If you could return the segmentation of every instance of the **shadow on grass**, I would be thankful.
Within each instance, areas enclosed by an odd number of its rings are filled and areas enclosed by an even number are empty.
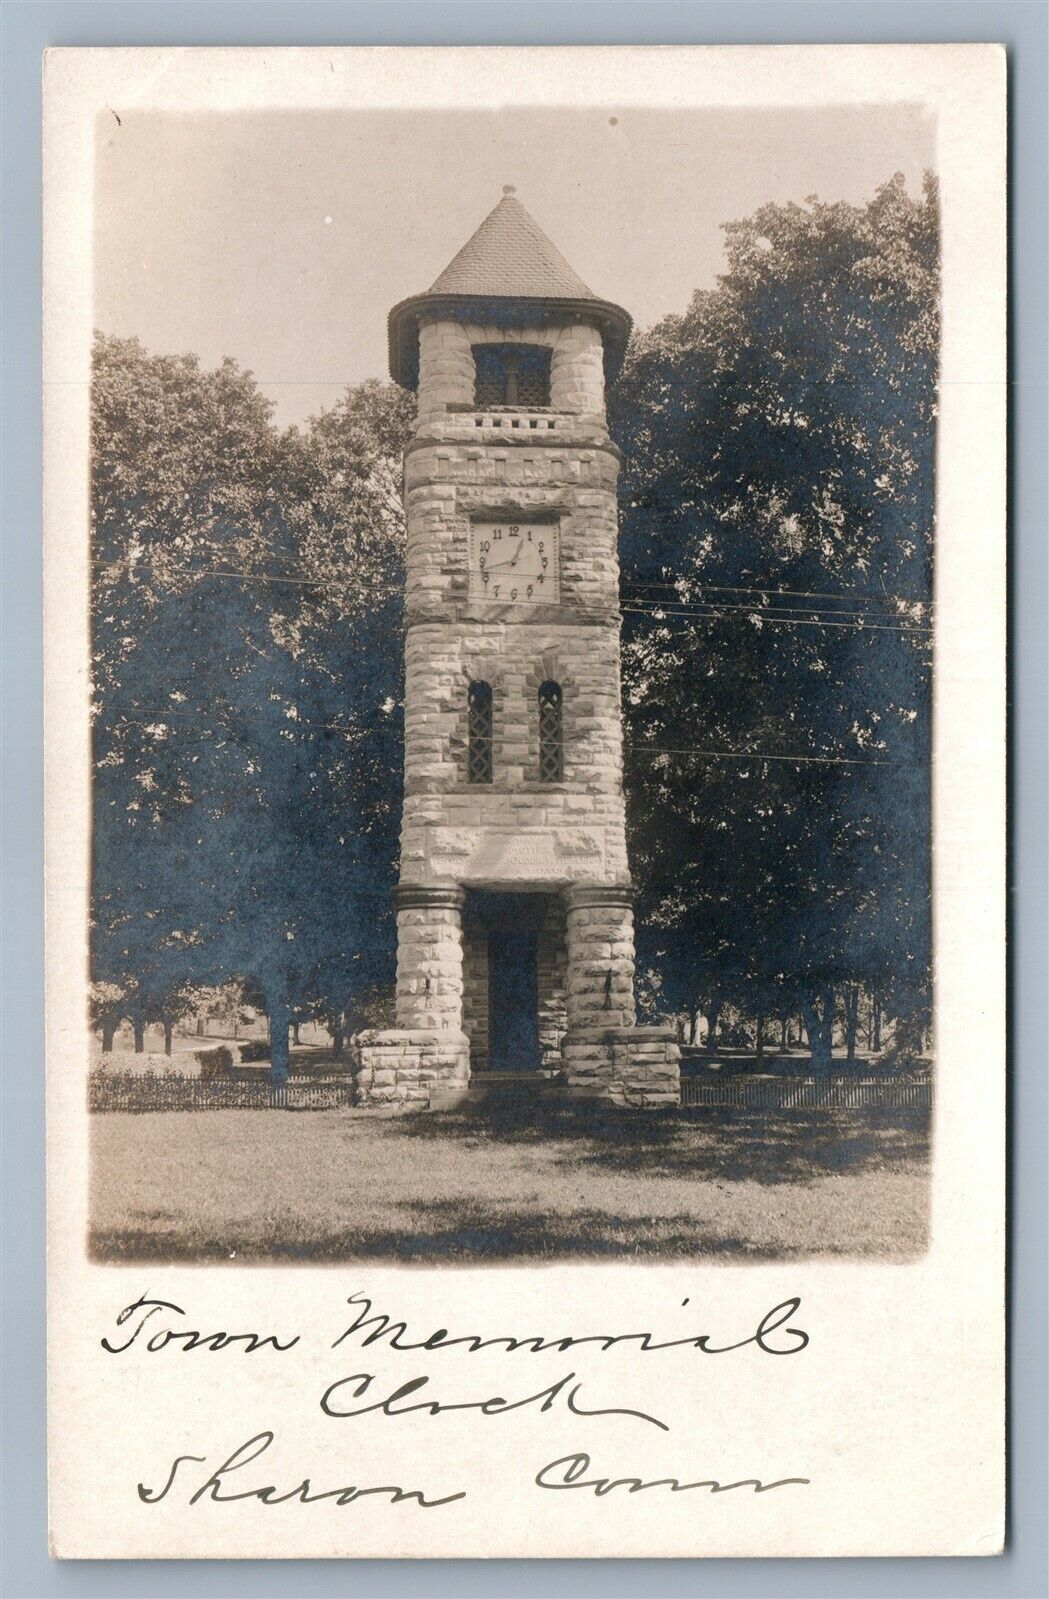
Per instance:
[[[638,1113],[604,1105],[492,1100],[467,1109],[378,1120],[343,1112],[326,1120],[330,1170],[352,1165],[358,1139],[368,1144],[367,1172],[393,1175],[377,1194],[364,1187],[359,1207],[346,1185],[336,1185],[325,1204],[295,1206],[295,1177],[309,1171],[310,1138],[295,1144],[279,1214],[251,1206],[253,1171],[236,1175],[238,1207],[250,1220],[228,1221],[208,1205],[180,1216],[169,1188],[162,1192],[168,1208],[128,1203],[122,1224],[93,1229],[89,1248],[97,1261],[344,1263],[377,1260],[423,1265],[629,1259],[644,1261],[717,1258],[753,1261],[835,1257],[914,1259],[927,1245],[929,1112],[823,1109],[806,1111],[715,1109]],[[457,1156],[442,1166],[443,1196],[427,1197],[427,1171],[442,1144]],[[844,1176],[866,1180],[834,1185],[819,1196],[821,1180]],[[198,1118],[179,1118],[177,1123],[195,1135]],[[271,1115],[258,1125],[268,1133],[280,1131]]]
[[[825,1176],[920,1165],[929,1161],[931,1116],[928,1110],[750,1110],[711,1108],[640,1113],[600,1104],[553,1105],[507,1097],[464,1109],[407,1118],[390,1125],[401,1136],[422,1140],[458,1138],[466,1145],[483,1140],[554,1147],[560,1167],[669,1178],[774,1184],[814,1181]]]
[[[566,1217],[533,1209],[500,1209],[497,1220],[483,1206],[463,1199],[412,1204],[405,1227],[353,1228],[299,1243],[287,1237],[255,1239],[231,1251],[229,1241],[195,1239],[176,1229],[161,1231],[125,1229],[91,1234],[91,1255],[97,1261],[217,1261],[262,1259],[296,1263],[383,1259],[418,1264],[504,1262],[526,1258],[535,1262],[619,1258],[648,1259],[730,1255],[750,1259],[785,1258],[780,1245],[763,1250],[732,1234],[706,1229],[691,1215],[657,1217],[647,1224],[636,1217],[619,1217],[595,1210],[576,1210]]]

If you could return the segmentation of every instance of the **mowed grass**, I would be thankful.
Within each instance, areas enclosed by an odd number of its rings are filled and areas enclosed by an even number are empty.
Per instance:
[[[583,1107],[496,1106],[391,1118],[349,1110],[298,1112],[236,1110],[92,1116],[91,1253],[103,1260],[236,1260],[446,1262],[727,1256],[769,1260],[821,1256],[913,1258],[928,1244],[928,1113],[860,1111],[751,1112],[707,1110],[641,1114]]]

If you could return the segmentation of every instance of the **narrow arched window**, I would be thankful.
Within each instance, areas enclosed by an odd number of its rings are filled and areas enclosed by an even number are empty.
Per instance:
[[[476,681],[470,683],[468,691],[468,782],[473,783],[491,783],[493,775],[493,698],[491,685],[485,682]]]
[[[563,781],[564,772],[563,755],[563,724],[562,713],[563,697],[560,685],[550,680],[541,683],[538,692],[539,722],[539,773],[541,782],[558,783]]]

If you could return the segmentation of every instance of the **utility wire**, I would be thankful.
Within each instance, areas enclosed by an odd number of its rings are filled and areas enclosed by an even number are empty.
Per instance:
[[[915,625],[868,622],[857,615],[856,620],[831,620],[830,616],[839,616],[841,612],[828,612],[826,619],[802,618],[775,614],[757,607],[724,602],[711,602],[711,607],[702,610],[668,601],[645,600],[621,605],[621,611],[649,616],[654,620],[679,617],[685,619],[716,620],[726,613],[739,612],[779,625],[842,628],[854,631],[872,631],[876,630],[931,635],[934,630]],[[352,587],[348,582],[328,581],[213,569],[207,569],[201,576],[213,576],[334,590]],[[525,598],[501,600],[476,598],[471,602],[498,605],[549,605],[551,601]],[[381,591],[386,598],[401,593],[398,588]]]
[[[933,636],[933,630],[919,627],[876,623],[790,618],[760,613],[760,620],[764,623],[793,627],[837,628],[862,633],[882,631],[914,635],[928,639]],[[710,621],[723,619],[722,611],[675,610],[661,606],[654,610],[628,604],[620,607],[623,612],[645,616],[653,621],[688,620],[703,620]],[[748,614],[755,615],[753,608],[743,607]]]
[[[783,595],[788,597],[890,605],[897,602],[932,610],[931,602],[908,596],[889,594],[883,596],[857,591],[842,592],[826,591],[798,591],[787,588],[768,588],[692,583],[690,579],[670,580],[664,583],[647,582],[624,579],[621,584],[622,590],[670,590],[679,595],[678,582],[686,582],[695,592],[750,594],[766,597]],[[197,577],[214,576],[286,584],[294,586],[338,589],[354,587],[350,580],[308,578],[286,573],[275,574],[216,568],[200,569]],[[404,592],[400,586],[377,591],[387,598]],[[826,610],[836,615],[841,607],[836,605],[831,607],[815,606],[804,609]],[[653,599],[644,602],[656,604],[660,601]],[[109,564],[130,565],[127,561]],[[669,596],[667,603],[676,603]],[[740,609],[755,609],[741,605]],[[790,605],[789,610],[801,609]],[[711,602],[726,605],[730,602]]]
[[[624,746],[625,753],[630,755],[643,752],[656,755],[691,756],[714,759],[730,759],[746,763],[772,761],[800,764],[827,764],[857,766],[899,766],[919,763],[868,758],[851,758],[786,754],[759,751],[749,752],[714,749],[668,747],[644,744],[628,744]]]
[[[886,593],[881,595],[859,590],[841,591],[799,591],[788,588],[770,588],[721,585],[699,582],[692,586],[702,590],[740,594],[779,595],[797,598],[820,598],[869,601],[873,603],[893,603],[918,604],[925,608],[931,602],[914,597]],[[660,589],[675,588],[679,582],[692,582],[687,577],[659,583],[629,579],[624,580],[624,587],[644,589]]]
[[[749,602],[723,597],[698,590],[685,594],[657,596],[648,593],[638,594],[628,585],[623,585],[620,596],[624,602],[651,608],[664,608],[668,606],[702,607],[722,611],[742,611],[758,615],[792,615],[801,614],[848,620],[864,620],[920,627],[933,625],[919,620],[909,620],[899,610],[852,605],[831,606],[818,602],[780,601],[761,598]],[[928,607],[921,607],[923,616],[928,612]]]
[[[799,764],[898,766],[916,764],[912,762],[887,759],[834,757],[762,751],[737,751],[696,747],[671,747],[625,741],[624,752],[629,755],[645,753],[656,755],[689,756],[716,759],[730,759],[743,762],[762,761],[775,761]],[[277,731],[286,732],[304,729],[335,732],[361,739],[376,737],[390,730],[375,728],[353,728],[338,724],[324,724],[298,719],[286,719]],[[132,725],[149,727],[173,716],[190,716],[194,713],[165,711],[145,712],[151,720],[122,716],[122,722]],[[205,722],[205,725],[240,742],[246,737],[244,733],[231,729],[221,722]],[[196,743],[208,742],[207,737],[198,737],[189,741]],[[196,722],[203,719],[195,716]]]
[[[627,594],[624,598],[624,605],[653,612],[679,611],[683,613],[697,611],[706,614],[744,613],[749,616],[793,618],[797,616],[850,622],[860,625],[890,625],[932,632],[932,625],[919,622],[893,621],[891,613],[866,611],[855,608],[833,608],[813,604],[805,605],[799,603],[770,605],[735,601],[683,597],[662,599]]]

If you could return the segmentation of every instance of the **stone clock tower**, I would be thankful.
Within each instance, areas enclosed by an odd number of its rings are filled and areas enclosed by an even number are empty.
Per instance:
[[[678,1053],[672,1031],[635,1026],[632,888],[626,849],[622,772],[616,486],[619,454],[606,429],[605,385],[617,375],[631,326],[625,311],[592,295],[509,189],[429,291],[399,303],[389,315],[390,373],[418,394],[418,421],[403,461],[407,530],[405,773],[397,922],[397,1029],[358,1034],[359,1087],[366,1101],[442,1104],[493,1084],[528,1080],[550,1091],[640,1106],[678,1102]]]

